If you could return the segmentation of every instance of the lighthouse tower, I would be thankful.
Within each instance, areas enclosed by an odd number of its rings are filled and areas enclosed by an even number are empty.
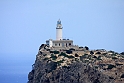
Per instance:
[[[57,22],[56,33],[56,40],[62,40],[62,28],[63,28],[61,23],[60,18]]]
[[[47,40],[46,41],[46,45],[48,45],[50,49],[59,50],[65,49],[66,46],[68,49],[68,47],[72,47],[73,46],[74,48],[73,41],[73,40],[66,39],[62,39],[62,31],[63,27],[62,26],[60,18],[57,22],[56,33],[56,40],[51,39]],[[59,47],[59,48],[58,49],[58,47]]]

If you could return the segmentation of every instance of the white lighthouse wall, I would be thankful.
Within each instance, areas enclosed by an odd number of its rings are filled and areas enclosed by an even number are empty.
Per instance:
[[[53,45],[53,44],[52,40],[49,40],[49,46],[52,47]]]
[[[62,40],[62,28],[58,28],[57,30],[56,28],[56,40]]]

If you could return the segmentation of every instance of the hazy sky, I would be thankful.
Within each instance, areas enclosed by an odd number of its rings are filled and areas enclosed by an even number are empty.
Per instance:
[[[56,39],[56,24],[58,19],[62,19],[61,20],[63,27],[63,38],[68,38],[73,40],[75,45],[84,46],[82,47],[87,46],[91,49],[101,49],[112,50],[120,53],[124,51],[124,0],[0,0],[0,79],[2,83],[23,83],[27,81],[28,72],[31,71],[31,65],[34,63],[39,46],[43,43],[48,39]]]
[[[117,52],[121,52],[124,51],[124,0],[0,0],[0,54],[8,54],[9,57],[13,54],[31,54],[34,56],[36,55],[39,47],[43,42],[44,44],[46,40],[51,38],[54,39],[56,38],[56,23],[59,18],[61,19],[63,27],[63,38],[66,38],[73,39],[74,43],[75,44],[81,46],[87,46],[91,49],[100,49],[113,50]]]

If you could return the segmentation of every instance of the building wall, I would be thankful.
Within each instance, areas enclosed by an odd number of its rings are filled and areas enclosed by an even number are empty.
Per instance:
[[[73,45],[73,41],[71,40],[50,40],[52,39],[48,40],[47,39],[46,44],[49,45],[49,47],[72,47],[72,46],[76,47]],[[52,42],[51,45],[53,46],[50,46],[50,43],[51,41]]]
[[[59,41],[53,41],[53,46],[58,47],[65,47],[72,46],[73,45],[73,41],[69,40],[61,40]]]
[[[62,40],[62,28],[57,28],[56,31],[56,40]]]

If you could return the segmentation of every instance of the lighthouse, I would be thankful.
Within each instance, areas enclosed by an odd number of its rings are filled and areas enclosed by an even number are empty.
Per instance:
[[[56,33],[56,40],[62,40],[62,27],[63,29],[60,18],[57,22]]]
[[[73,40],[65,39],[62,38],[62,31],[63,27],[62,26],[60,18],[57,22],[56,33],[56,40],[51,39],[47,40],[46,41],[46,45],[47,45],[51,48],[53,49],[54,47],[54,51],[56,49],[57,50],[61,49],[65,49],[65,47],[74,47],[73,42]]]

